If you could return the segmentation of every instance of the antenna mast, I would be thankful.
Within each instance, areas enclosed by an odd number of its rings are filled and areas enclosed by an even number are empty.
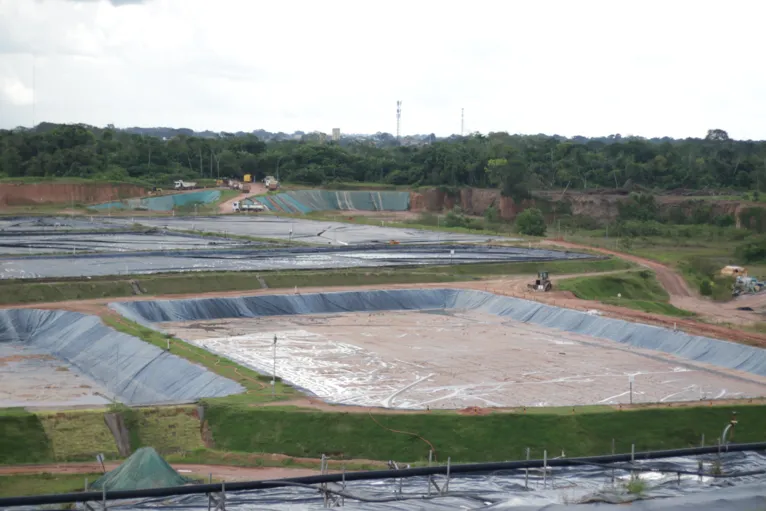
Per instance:
[[[32,86],[33,91],[32,106],[32,129],[34,130],[36,123],[36,53],[34,53],[33,56],[32,82],[33,88]]]
[[[401,107],[402,101],[398,99],[397,103],[396,118],[396,137],[398,141],[400,138],[400,125],[401,111]]]
[[[461,108],[461,130],[460,132],[462,137],[464,134],[464,108]]]

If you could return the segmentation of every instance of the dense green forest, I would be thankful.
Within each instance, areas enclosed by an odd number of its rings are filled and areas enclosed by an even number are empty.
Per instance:
[[[182,135],[167,139],[81,125],[56,125],[47,123],[32,130],[0,130],[0,178],[89,178],[114,181],[140,181],[148,184],[165,185],[174,180],[241,176],[249,172],[259,178],[267,174],[278,174],[283,181],[316,185],[338,182],[371,182],[395,185],[500,187],[507,196],[522,197],[531,189],[647,188],[655,190],[721,188],[752,190],[766,187],[766,142],[731,140],[723,130],[710,130],[704,139],[667,140],[659,141],[638,138],[564,139],[560,137],[510,135],[506,133],[475,134],[416,146],[395,145],[383,148],[368,140],[333,142],[303,141],[263,142],[253,135],[226,135],[206,138]]]

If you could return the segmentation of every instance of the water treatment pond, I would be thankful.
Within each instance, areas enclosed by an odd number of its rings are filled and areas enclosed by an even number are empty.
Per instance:
[[[597,404],[650,403],[766,396],[766,378],[676,357],[666,353],[636,348],[614,341],[558,330],[477,311],[451,309],[431,311],[390,311],[367,313],[309,314],[162,323],[157,326],[172,334],[269,375],[273,366],[272,338],[277,337],[277,376],[332,403],[407,409],[486,407],[565,406]],[[628,383],[634,379],[632,397]]]

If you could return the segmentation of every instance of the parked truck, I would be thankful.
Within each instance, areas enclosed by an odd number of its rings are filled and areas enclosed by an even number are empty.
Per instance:
[[[187,182],[182,180],[178,180],[174,182],[175,189],[179,190],[194,189],[198,186],[196,182]]]
[[[234,212],[261,212],[266,210],[265,206],[259,203],[250,201],[235,201],[232,205]]]
[[[279,184],[278,180],[272,176],[266,176],[263,181],[266,188],[270,191],[274,191],[278,190],[280,185]]]

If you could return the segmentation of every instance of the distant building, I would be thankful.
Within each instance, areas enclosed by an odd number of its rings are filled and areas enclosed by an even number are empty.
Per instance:
[[[341,137],[340,130],[340,128],[333,128],[332,131],[332,140],[335,141],[339,141]]]

